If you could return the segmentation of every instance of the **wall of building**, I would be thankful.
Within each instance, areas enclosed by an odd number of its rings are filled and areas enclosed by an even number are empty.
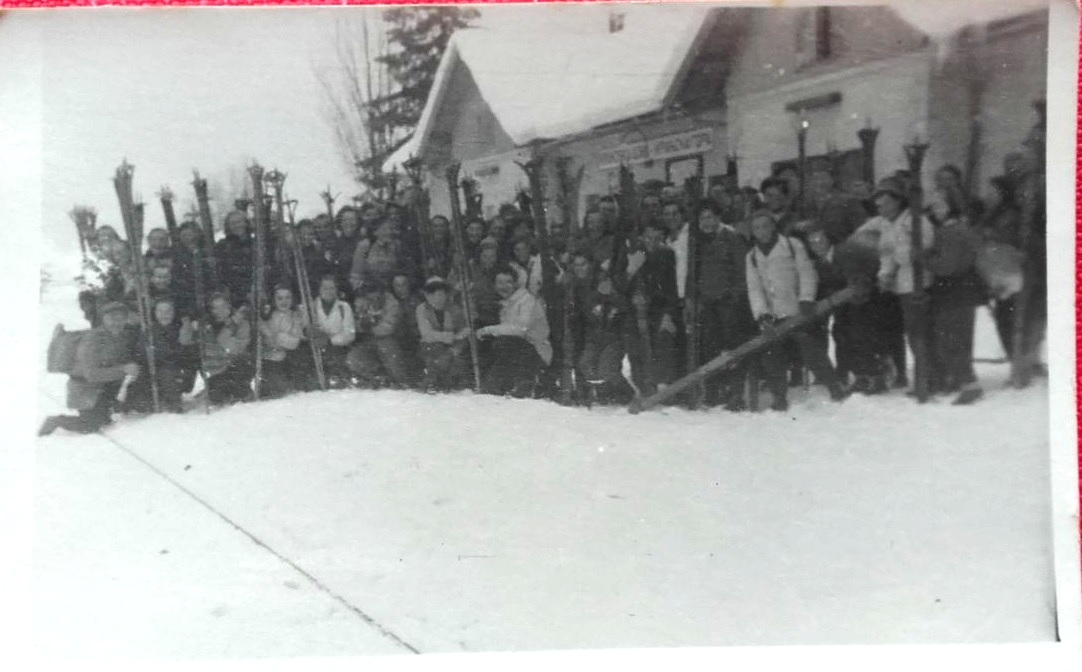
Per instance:
[[[841,94],[837,103],[808,111],[807,154],[811,156],[825,154],[832,146],[841,152],[860,148],[857,131],[869,123],[880,129],[875,154],[877,177],[907,165],[902,146],[916,134],[926,135],[929,80],[933,59],[931,50],[917,52],[795,80],[768,90],[742,94],[729,93],[728,143],[739,156],[740,183],[754,185],[770,175],[773,163],[796,158],[798,154],[796,125],[800,116],[787,110],[787,105],[831,94]]]
[[[1002,172],[1002,160],[1007,153],[1016,150],[1037,120],[1032,102],[1047,98],[1047,61],[1048,31],[1047,22],[1043,20],[1031,29],[998,39],[991,38],[983,55],[990,74],[981,113],[983,139],[979,165],[979,193],[987,193],[989,178]]]
[[[805,79],[817,77],[923,49],[927,42],[926,37],[887,7],[828,7],[830,27],[830,55],[822,60],[815,57],[815,35],[814,24],[817,8],[791,8],[771,7],[748,10],[747,27],[739,39],[741,43],[735,54],[726,86],[730,98],[769,90]]]

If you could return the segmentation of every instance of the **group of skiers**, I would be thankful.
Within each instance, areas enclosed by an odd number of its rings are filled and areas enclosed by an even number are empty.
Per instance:
[[[463,217],[421,216],[416,197],[344,208],[290,225],[264,209],[264,253],[257,256],[252,213],[240,207],[223,218],[224,237],[209,247],[205,228],[197,221],[147,232],[143,263],[133,261],[131,247],[110,226],[97,227],[87,247],[88,286],[79,297],[91,329],[74,344],[67,401],[79,416],[49,416],[40,431],[95,432],[111,421],[111,412],[181,411],[181,399],[202,376],[209,404],[224,404],[323,388],[415,388],[430,392],[475,388],[487,394],[618,405],[663,390],[696,367],[792,320],[805,320],[681,399],[735,411],[758,407],[760,379],[775,410],[786,410],[790,386],[823,385],[833,400],[908,387],[907,350],[923,367],[913,393],[922,402],[934,394],[952,394],[956,404],[971,404],[983,395],[973,369],[974,318],[978,306],[991,304],[1005,351],[1022,364],[1021,384],[1040,369],[1038,354],[1046,323],[1043,139],[1032,135],[1020,151],[1007,157],[987,204],[966,194],[962,172],[949,164],[936,171],[934,185],[921,191],[907,171],[898,171],[869,188],[841,191],[830,171],[812,172],[803,186],[785,174],[769,178],[756,188],[715,185],[702,195],[694,181],[602,197],[586,211],[580,228],[556,221],[541,224],[528,198],[504,206],[487,222],[470,206]],[[820,318],[815,308],[819,302],[848,287],[856,296]],[[1014,254],[1024,282],[1012,282],[997,262]],[[261,259],[264,294],[256,297],[254,277]],[[141,267],[148,310],[138,310]],[[923,250],[913,249],[915,218],[919,223]],[[915,214],[914,193],[924,200]]]

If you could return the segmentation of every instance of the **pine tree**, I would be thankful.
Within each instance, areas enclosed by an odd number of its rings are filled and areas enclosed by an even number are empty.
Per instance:
[[[416,127],[433,84],[440,61],[455,30],[466,27],[481,15],[476,9],[465,7],[398,7],[383,11],[383,20],[388,26],[386,34],[392,49],[377,60],[384,64],[396,86],[393,92],[372,101],[374,130],[388,137],[403,137]]]

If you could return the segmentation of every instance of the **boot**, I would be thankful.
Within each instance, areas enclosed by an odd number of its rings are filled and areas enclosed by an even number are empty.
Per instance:
[[[980,387],[964,389],[954,401],[952,405],[971,405],[983,397],[983,391]]]
[[[41,426],[37,434],[39,437],[51,435],[59,426],[59,418],[56,416],[48,416]]]
[[[839,383],[835,382],[830,384],[828,388],[831,400],[835,402],[840,402],[845,400],[850,393],[842,387]]]

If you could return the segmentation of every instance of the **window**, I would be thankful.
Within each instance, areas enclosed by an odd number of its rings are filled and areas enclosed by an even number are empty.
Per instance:
[[[797,21],[796,30],[796,58],[798,67],[808,66],[829,59],[832,55],[832,23],[831,10],[828,6],[805,10]]]
[[[829,7],[821,7],[815,9],[815,50],[816,60],[825,60],[831,56],[831,11]]]
[[[622,31],[624,27],[625,17],[624,13],[611,12],[609,16],[609,33],[616,33]]]

